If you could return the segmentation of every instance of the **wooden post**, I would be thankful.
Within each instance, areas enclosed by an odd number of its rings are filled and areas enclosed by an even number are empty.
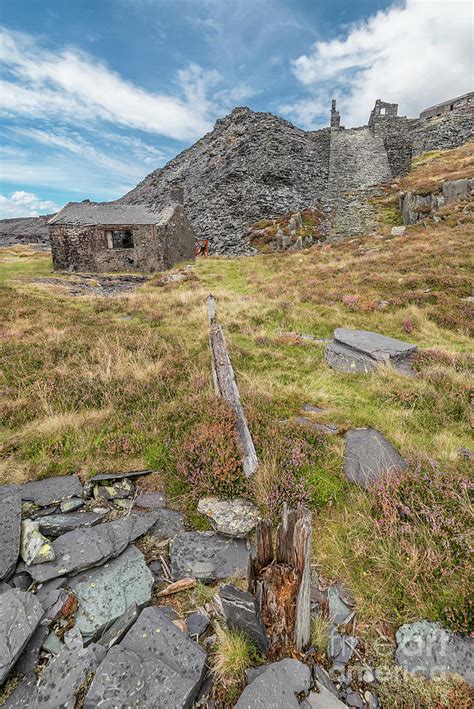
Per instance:
[[[282,520],[277,529],[275,551],[273,549],[270,522],[260,520],[257,526],[256,552],[249,566],[248,575],[249,589],[256,597],[268,635],[270,648],[269,655],[272,659],[302,653],[309,643],[310,637],[310,607],[311,515],[305,508],[296,511],[288,511],[286,504],[282,513]]]
[[[244,475],[249,477],[255,472],[258,466],[258,461],[255,449],[241,402],[223,331],[217,320],[216,303],[214,296],[208,295],[208,314],[210,330],[209,338],[211,351],[212,375],[215,391],[217,396],[229,402],[236,416],[236,427],[239,443],[242,453]]]

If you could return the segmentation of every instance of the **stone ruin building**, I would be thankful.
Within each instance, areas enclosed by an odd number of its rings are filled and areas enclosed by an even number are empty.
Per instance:
[[[54,270],[74,270],[90,272],[116,272],[131,271],[152,272],[165,270],[177,262],[194,259],[195,251],[195,238],[192,226],[185,214],[183,204],[183,189],[175,185],[170,192],[171,203],[160,210],[154,210],[143,205],[127,205],[119,202],[103,203],[93,203],[88,200],[80,203],[69,203],[49,221],[49,228]]]
[[[474,92],[471,92],[449,100],[423,110],[420,114],[420,118],[425,120],[446,115],[454,111],[470,111],[474,106]]]

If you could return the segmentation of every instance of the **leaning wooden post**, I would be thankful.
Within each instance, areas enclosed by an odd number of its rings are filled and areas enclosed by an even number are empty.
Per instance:
[[[229,402],[235,414],[236,420],[236,427],[239,443],[242,453],[244,475],[249,477],[255,472],[258,466],[258,461],[255,449],[241,402],[223,331],[217,320],[216,303],[214,296],[208,295],[208,312],[210,332],[209,338],[211,351],[212,375],[215,391],[217,396]]]

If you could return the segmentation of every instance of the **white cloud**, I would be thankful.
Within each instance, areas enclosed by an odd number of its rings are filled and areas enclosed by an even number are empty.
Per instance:
[[[208,96],[208,91],[223,79],[216,70],[206,70],[194,63],[177,74],[178,91],[180,95],[175,96],[147,91],[124,79],[101,61],[75,49],[64,49],[54,52],[44,49],[29,35],[4,30],[0,32],[0,61],[9,73],[9,80],[4,81],[1,89],[3,110],[10,114],[28,115],[32,117],[50,117],[56,114],[63,119],[67,117],[77,124],[93,119],[109,121],[116,124],[182,140],[195,139],[211,127],[211,119],[219,109]]]
[[[282,111],[308,128],[316,122],[328,123],[331,97],[337,97],[343,124],[348,126],[365,124],[376,98],[399,103],[399,114],[414,117],[425,107],[472,90],[473,65],[472,44],[473,9],[470,0],[406,0],[374,15],[365,21],[350,26],[345,36],[330,40],[316,42],[309,53],[298,57],[293,63],[293,73],[310,92],[307,97],[281,107]]]
[[[30,217],[37,216],[40,214],[45,214],[57,212],[60,208],[55,202],[48,200],[42,200],[35,194],[23,191],[15,191],[8,195],[0,194],[0,218],[7,218]]]

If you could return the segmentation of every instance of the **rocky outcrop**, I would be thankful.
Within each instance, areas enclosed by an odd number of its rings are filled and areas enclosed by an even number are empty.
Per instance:
[[[408,225],[416,223],[429,217],[436,216],[436,212],[446,205],[462,200],[471,200],[474,194],[474,179],[469,179],[466,178],[457,180],[446,180],[437,191],[426,193],[412,191],[400,194],[400,208],[402,215],[404,224]],[[471,205],[466,206],[472,211]]]
[[[0,220],[0,246],[7,246],[19,243],[30,244],[30,243],[45,244],[49,244],[49,234],[47,222],[53,215],[42,216]]]

